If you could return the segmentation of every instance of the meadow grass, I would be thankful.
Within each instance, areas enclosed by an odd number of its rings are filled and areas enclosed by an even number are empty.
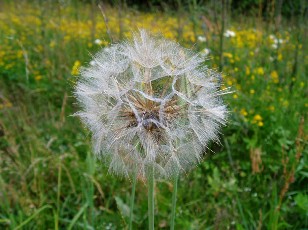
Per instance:
[[[224,98],[230,109],[229,125],[222,131],[222,145],[212,144],[208,153],[205,161],[194,170],[178,179],[178,190],[175,229],[303,229],[308,226],[307,167],[307,92],[307,44],[304,27],[301,23],[282,21],[279,25],[251,17],[244,18],[238,17],[215,21],[210,15],[203,19],[205,12],[193,10],[189,12],[141,12],[126,7],[116,8],[105,6],[104,10],[113,40],[131,37],[131,32],[140,27],[145,28],[201,52],[206,58],[205,65],[222,70],[222,87],[231,87],[234,93]],[[131,182],[109,174],[103,164],[93,158],[89,131],[85,130],[77,118],[70,116],[77,110],[72,93],[80,65],[89,65],[90,55],[111,43],[106,30],[106,25],[98,7],[76,1],[57,3],[50,1],[4,1],[0,6],[0,202],[0,229],[125,229],[129,226]],[[172,183],[165,181],[158,181],[155,188],[155,218],[156,228],[168,228],[172,202]],[[139,181],[136,186],[136,193],[133,218],[133,229],[147,229],[147,186]],[[222,23],[224,28],[235,32],[235,37],[226,37],[220,30]],[[209,56],[205,56],[206,48],[211,50]]]

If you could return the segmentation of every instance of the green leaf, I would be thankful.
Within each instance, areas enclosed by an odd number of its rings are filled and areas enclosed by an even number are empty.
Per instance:
[[[74,217],[68,228],[68,230],[71,230],[76,223],[79,218],[85,210],[87,208],[88,204],[89,203],[85,203],[82,207]]]
[[[21,228],[28,223],[33,219],[39,214],[46,209],[52,209],[52,206],[48,205],[45,205],[43,206],[39,209],[32,215],[24,221],[18,226],[14,229],[16,230]]]
[[[308,197],[307,195],[302,193],[298,193],[295,198],[295,201],[299,208],[300,208],[306,212],[307,215],[308,211]]]
[[[237,223],[236,226],[236,230],[244,230],[244,228],[241,224]]]

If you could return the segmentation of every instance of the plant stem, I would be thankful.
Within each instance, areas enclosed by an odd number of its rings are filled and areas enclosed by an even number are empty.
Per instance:
[[[149,230],[154,230],[154,167],[150,165],[147,177],[148,187],[148,212],[149,226]]]
[[[136,184],[137,176],[137,169],[133,176],[132,187],[131,197],[130,204],[130,210],[129,225],[129,230],[132,230],[132,226],[133,212],[134,207],[135,193]]]
[[[176,202],[177,192],[178,182],[178,178],[177,174],[174,178],[173,185],[172,202],[172,208],[171,217],[170,230],[174,230],[175,221],[176,211]]]
[[[224,64],[223,61],[223,50],[224,38],[223,33],[224,35],[225,19],[225,15],[226,17],[225,12],[226,14],[225,9],[225,0],[221,0],[222,7],[221,10],[222,15],[221,22],[220,39],[220,56],[219,71],[222,71],[223,65]]]
[[[242,205],[238,196],[238,193],[235,189],[235,195],[237,202],[238,207],[243,223],[245,227],[245,229],[248,229],[248,227],[246,219],[244,215],[244,214],[243,210]],[[229,160],[231,167],[233,170],[234,172],[235,170],[234,163],[232,159],[230,147],[228,143],[228,141],[225,137],[224,140],[226,148],[228,154]]]
[[[60,202],[61,186],[61,182],[62,168],[61,164],[62,164],[61,158],[59,159],[58,172],[58,180],[57,197],[57,213],[55,225],[55,229],[58,230],[59,228],[59,223],[60,207]]]

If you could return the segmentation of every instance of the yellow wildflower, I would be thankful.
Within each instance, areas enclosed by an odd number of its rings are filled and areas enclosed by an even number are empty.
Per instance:
[[[240,112],[241,115],[246,116],[248,115],[248,113],[245,109],[241,109]]]
[[[279,77],[277,71],[273,70],[275,71],[272,71],[270,75],[272,79],[273,82],[275,83],[279,83]]]
[[[80,61],[76,60],[73,66],[71,71],[71,75],[78,75],[79,73],[79,69],[81,65]]]
[[[247,76],[250,75],[250,68],[246,66],[245,68],[246,72],[245,70]]]
[[[232,57],[233,59],[233,55],[231,53],[223,52],[223,56],[231,59]]]
[[[255,92],[255,90],[254,89],[250,89],[250,94],[254,94]]]
[[[258,114],[256,114],[253,119],[257,121],[261,121],[262,119],[262,117]]]
[[[261,116],[258,114],[256,114],[253,118],[252,123],[254,124],[258,123],[259,126],[262,126],[263,125],[262,120],[263,120]],[[259,125],[259,124],[261,121],[262,125]]]
[[[42,76],[41,75],[37,75],[36,77],[35,75],[35,80],[38,81],[42,79]]]
[[[258,67],[255,72],[259,75],[264,75],[264,69],[262,67]]]

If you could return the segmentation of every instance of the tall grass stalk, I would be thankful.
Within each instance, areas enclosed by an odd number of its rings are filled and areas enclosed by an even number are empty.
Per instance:
[[[149,169],[147,173],[148,193],[148,214],[149,226],[149,230],[154,230],[154,166],[152,165],[148,167],[150,168]]]
[[[102,1],[98,6],[100,9],[103,16],[106,29],[106,31],[109,37],[111,43],[113,42],[113,38],[111,34],[111,31],[108,24],[108,19],[105,13],[103,3]]]
[[[174,230],[175,221],[176,211],[176,200],[177,194],[178,180],[178,176],[175,176],[174,178],[173,185],[172,202],[172,207],[170,227],[171,230]]]
[[[219,71],[222,71],[224,63],[223,62],[223,55],[224,35],[225,25],[226,11],[225,0],[222,0],[221,3],[221,25],[220,36],[219,51],[220,55],[219,66]]]

